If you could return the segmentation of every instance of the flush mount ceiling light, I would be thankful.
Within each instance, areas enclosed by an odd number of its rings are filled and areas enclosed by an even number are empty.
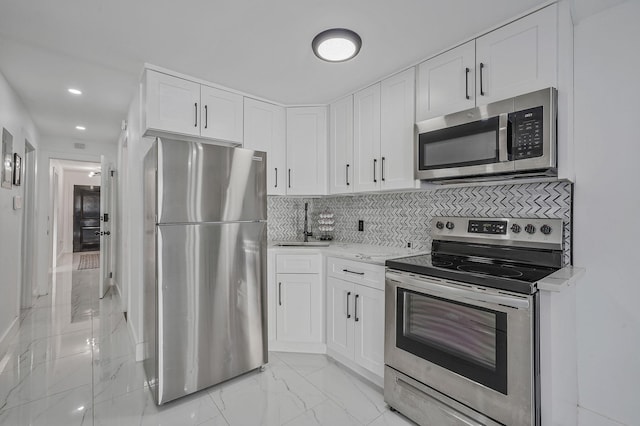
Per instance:
[[[74,127],[78,130],[79,130],[83,131],[86,130],[86,127],[78,125],[79,126]]]
[[[82,91],[78,89],[73,88],[69,88],[68,91],[70,93],[74,95],[81,95],[82,93]]]
[[[335,28],[326,30],[316,35],[312,42],[312,47],[316,56],[323,60],[331,62],[341,62],[346,61],[356,56],[360,50],[362,43],[360,36],[351,30],[340,28]]]

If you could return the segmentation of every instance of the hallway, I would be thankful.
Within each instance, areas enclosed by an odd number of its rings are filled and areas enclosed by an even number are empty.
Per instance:
[[[22,312],[18,333],[7,354],[0,362],[0,425],[74,426],[79,425],[264,425],[410,425],[406,419],[390,411],[384,402],[381,390],[359,379],[323,355],[284,353],[270,353],[270,362],[264,373],[253,372],[210,389],[168,404],[160,408],[156,407],[147,391],[142,364],[134,360],[133,348],[117,294],[110,290],[103,300],[97,299],[99,269],[77,270],[81,254],[65,254],[56,272],[50,294],[37,300],[33,308]]]

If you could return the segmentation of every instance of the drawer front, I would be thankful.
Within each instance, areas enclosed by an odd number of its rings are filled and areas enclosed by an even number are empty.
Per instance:
[[[384,290],[385,274],[385,267],[377,265],[338,258],[329,257],[327,260],[327,275],[347,281],[381,290]]]
[[[314,274],[321,273],[321,254],[278,254],[276,257],[276,269],[278,274],[286,273],[307,274],[305,273]]]

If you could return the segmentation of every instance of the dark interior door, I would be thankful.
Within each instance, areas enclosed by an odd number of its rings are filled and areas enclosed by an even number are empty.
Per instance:
[[[74,185],[74,209],[73,232],[73,251],[78,252],[99,250],[100,246],[100,187],[96,186]]]

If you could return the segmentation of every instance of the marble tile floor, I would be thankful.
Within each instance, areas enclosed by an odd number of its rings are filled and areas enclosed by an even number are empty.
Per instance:
[[[262,425],[409,425],[414,424],[397,413],[392,413],[384,403],[381,389],[361,379],[324,355],[288,353],[270,353],[269,363],[264,372],[255,371],[206,390],[159,407],[154,404],[146,385],[142,365],[134,359],[133,347],[117,294],[111,290],[103,300],[97,298],[98,270],[74,271],[73,257],[69,255],[65,263],[56,270],[50,294],[37,300],[33,307],[20,315],[20,328],[8,352],[0,362],[0,425],[70,425],[237,425],[241,426]]]

